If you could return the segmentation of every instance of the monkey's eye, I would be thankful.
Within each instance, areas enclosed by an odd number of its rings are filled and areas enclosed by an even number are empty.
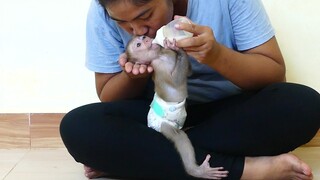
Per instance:
[[[145,39],[146,37],[147,36],[142,36],[142,39]]]
[[[139,47],[141,46],[141,43],[137,43],[136,46]]]

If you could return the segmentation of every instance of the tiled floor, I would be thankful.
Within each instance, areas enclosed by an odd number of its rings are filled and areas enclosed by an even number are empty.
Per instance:
[[[1,179],[6,180],[71,180],[84,180],[86,179],[83,173],[83,166],[75,162],[72,158],[67,152],[66,149],[61,148],[59,149],[37,149],[25,150],[21,149],[11,150],[0,150],[0,175]]]
[[[86,179],[83,173],[83,166],[80,164],[75,162],[72,158],[64,148],[57,148],[55,149],[0,149],[0,179],[5,180],[74,180],[84,180]],[[302,147],[293,152],[293,153],[297,155],[311,166],[313,170],[315,180],[320,180],[320,147]]]
[[[320,147],[301,147],[297,149],[292,153],[296,155],[309,165],[312,168],[314,176],[314,180],[320,180]]]

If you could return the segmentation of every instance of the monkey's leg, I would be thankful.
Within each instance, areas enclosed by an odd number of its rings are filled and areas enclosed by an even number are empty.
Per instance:
[[[228,172],[226,171],[222,171],[222,167],[215,168],[211,168],[209,164],[210,155],[207,155],[207,156],[203,163],[199,166],[198,166],[196,162],[194,149],[191,142],[185,132],[172,126],[167,123],[163,122],[161,125],[161,133],[167,138],[173,142],[177,150],[181,157],[184,166],[187,173],[192,176],[200,178],[213,179],[221,179],[222,177],[226,177]]]

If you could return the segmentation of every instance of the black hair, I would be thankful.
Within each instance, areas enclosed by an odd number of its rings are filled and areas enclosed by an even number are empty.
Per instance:
[[[116,3],[122,1],[127,1],[137,6],[141,6],[146,4],[152,1],[153,0],[98,0],[100,4],[104,7],[106,7],[111,4],[114,3]]]

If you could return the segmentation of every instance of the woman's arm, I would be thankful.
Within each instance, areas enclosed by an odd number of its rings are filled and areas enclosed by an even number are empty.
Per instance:
[[[96,90],[99,97],[100,101],[104,102],[108,102],[118,100],[132,98],[139,96],[142,92],[145,87],[149,77],[143,78],[132,79],[123,71],[115,74],[95,73],[95,76]]]
[[[285,81],[285,64],[279,47],[275,37],[272,38],[263,44],[246,51],[240,52],[230,49],[218,43],[215,39],[214,34],[210,27],[193,24],[181,24],[179,28],[194,33],[194,37],[178,41],[176,46],[183,48],[188,54],[196,59],[201,63],[210,66],[226,78],[238,86],[246,90],[252,90],[261,88],[271,83]]]
[[[125,54],[122,54],[119,59],[119,63],[122,67],[123,71],[118,73],[95,73],[96,90],[99,97],[100,101],[104,102],[108,102],[118,100],[132,98],[139,96],[144,90],[153,70],[152,67],[144,65],[132,64],[131,62],[127,62],[127,58],[126,58]]]
[[[248,90],[257,89],[265,86],[272,83],[285,81],[285,63],[275,37],[273,38],[261,45],[252,49],[242,52],[238,52],[220,45],[220,52],[218,56],[214,57],[215,61],[205,62],[209,64],[208,65],[216,70],[225,77],[235,84],[244,89]]]

